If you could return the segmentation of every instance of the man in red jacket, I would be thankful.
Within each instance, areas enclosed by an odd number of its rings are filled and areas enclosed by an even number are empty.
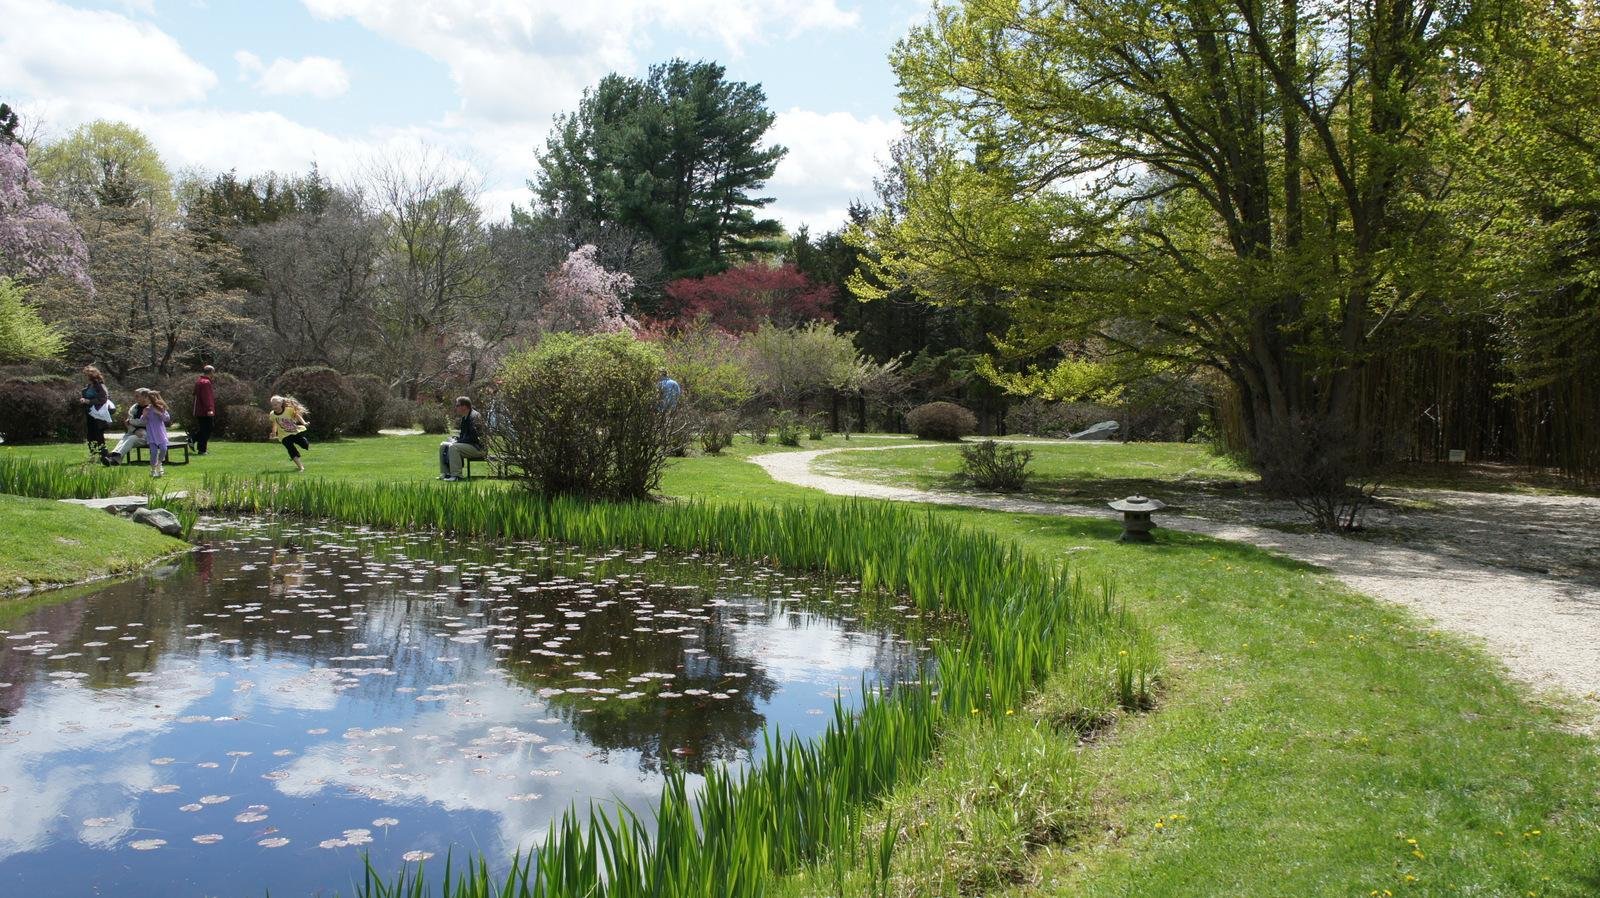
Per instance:
[[[201,456],[207,455],[207,447],[215,419],[215,397],[212,376],[215,372],[214,366],[206,365],[194,384],[194,407],[195,433],[192,435],[196,453]]]

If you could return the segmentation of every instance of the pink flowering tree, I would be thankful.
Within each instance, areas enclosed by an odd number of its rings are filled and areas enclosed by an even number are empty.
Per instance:
[[[42,278],[54,274],[64,276],[93,291],[93,283],[88,271],[88,254],[83,237],[66,212],[43,201],[41,185],[31,172],[25,150],[20,144],[0,140],[0,276],[8,276],[24,281]]]
[[[638,323],[625,312],[623,301],[635,283],[629,274],[609,271],[596,260],[597,248],[593,245],[586,245],[571,252],[556,271],[550,274],[546,281],[544,301],[539,313],[539,324],[544,331],[587,333],[607,333],[638,330]]]

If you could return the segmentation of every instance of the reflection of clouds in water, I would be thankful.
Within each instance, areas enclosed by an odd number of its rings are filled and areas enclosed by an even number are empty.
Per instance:
[[[247,718],[259,706],[265,705],[268,709],[318,712],[331,711],[339,704],[340,693],[334,688],[338,680],[337,674],[324,668],[309,670],[299,665],[288,666],[278,662],[235,666],[232,670],[237,679],[230,714]]]
[[[438,704],[440,709],[404,721],[405,726],[379,727],[315,746],[284,767],[276,788],[290,797],[308,798],[329,790],[358,794],[397,804],[430,804],[451,812],[478,811],[496,815],[505,854],[541,843],[551,821],[573,803],[620,801],[636,809],[646,808],[660,795],[660,778],[643,776],[625,757],[601,764],[586,756],[587,746],[571,742],[572,734],[561,724],[510,726],[507,721],[523,721],[542,713],[523,688],[494,679],[476,681],[446,692],[453,697]],[[533,773],[560,772],[554,776]]]
[[[846,632],[835,624],[811,616],[798,621],[788,613],[776,613],[759,628],[741,628],[733,632],[734,643],[740,655],[753,658],[774,680],[791,683],[812,683],[830,685],[841,682],[848,686],[858,686],[860,675],[878,662],[882,646],[876,639]]]
[[[742,758],[769,713],[790,714],[785,732],[820,730],[822,721],[804,716],[822,691],[855,686],[893,651],[892,643],[849,631],[823,614],[793,619],[769,603],[817,594],[805,581],[713,565],[724,572],[713,590],[675,583],[672,571],[634,569],[633,559],[603,582],[568,579],[528,557],[544,550],[502,549],[459,566],[346,549],[310,548],[297,563],[257,541],[220,554],[208,589],[130,587],[127,602],[108,589],[86,604],[88,622],[51,629],[71,649],[75,639],[124,646],[118,630],[157,647],[97,668],[87,658],[73,664],[104,683],[128,683],[112,671],[157,665],[157,673],[129,675],[135,682],[95,691],[39,675],[55,660],[17,654],[6,658],[17,670],[24,713],[0,724],[0,734],[29,732],[26,742],[0,747],[0,862],[21,851],[41,849],[35,857],[0,866],[0,878],[15,872],[51,882],[48,865],[67,876],[84,870],[97,882],[114,882],[132,839],[167,838],[166,851],[183,850],[194,832],[231,833],[181,876],[202,890],[213,891],[260,853],[254,838],[234,839],[230,824],[200,824],[201,791],[234,795],[226,816],[251,803],[271,804],[270,818],[233,824],[282,829],[294,859],[260,877],[312,890],[347,875],[346,828],[364,828],[375,818],[400,820],[398,841],[373,848],[486,851],[492,857],[539,844],[551,822],[573,804],[622,802],[647,814],[659,795],[661,757],[694,761]],[[211,718],[187,709],[201,698],[205,714],[240,717],[226,735],[202,736]],[[148,794],[150,785],[182,784],[182,794]],[[177,755],[175,767],[151,766],[152,755]],[[202,777],[236,775],[225,789]],[[76,732],[59,733],[62,721],[77,721]]]
[[[210,677],[193,668],[165,673],[148,680],[149,687],[163,689],[162,709],[154,709],[142,691],[122,689],[93,691],[70,679],[40,684],[17,714],[8,720],[4,733],[18,741],[0,748],[0,817],[0,859],[44,846],[54,827],[71,826],[90,845],[107,848],[131,829],[138,795],[157,783],[158,771],[150,765],[149,741],[169,727],[185,707],[176,698],[209,687]],[[83,819],[111,818],[107,826],[83,827]],[[94,752],[79,763],[69,756],[79,752]]]

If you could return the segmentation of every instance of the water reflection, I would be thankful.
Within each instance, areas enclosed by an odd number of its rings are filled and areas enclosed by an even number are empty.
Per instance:
[[[750,763],[766,724],[810,736],[822,731],[832,696],[914,673],[925,650],[903,608],[858,601],[851,587],[714,561],[614,552],[588,557],[557,547],[523,544],[459,550],[428,537],[245,525],[177,570],[0,618],[0,862],[0,894],[230,895],[348,893],[365,851],[380,869],[397,869],[405,856],[484,851],[500,859],[541,839],[551,819],[574,801],[621,801],[645,809],[658,793],[663,764]]]

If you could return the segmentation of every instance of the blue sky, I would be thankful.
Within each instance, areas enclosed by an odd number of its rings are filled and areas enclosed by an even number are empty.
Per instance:
[[[768,188],[773,212],[791,227],[836,228],[850,199],[870,195],[870,181],[899,127],[894,115],[895,83],[886,58],[895,41],[927,14],[929,0],[0,0],[0,96],[44,124],[48,138],[94,118],[124,118],[148,131],[173,169],[192,172],[301,170],[315,161],[336,178],[357,178],[364,165],[378,155],[415,151],[421,144],[464,161],[481,180],[488,214],[503,217],[512,202],[527,202],[523,182],[534,173],[533,147],[541,144],[553,113],[573,108],[583,88],[611,70],[640,75],[651,63],[677,56],[718,60],[734,79],[761,83],[778,118],[771,137],[791,150]]]

